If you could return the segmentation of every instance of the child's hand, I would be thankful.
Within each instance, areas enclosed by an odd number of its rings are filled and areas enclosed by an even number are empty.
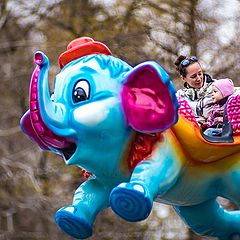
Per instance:
[[[223,123],[223,117],[216,117],[215,116],[213,125],[217,125],[218,124]]]

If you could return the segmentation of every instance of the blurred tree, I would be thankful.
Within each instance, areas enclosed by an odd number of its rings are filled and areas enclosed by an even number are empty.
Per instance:
[[[239,48],[237,42],[239,42],[239,14],[240,4],[235,3],[235,7],[239,10],[235,11],[238,15],[226,16],[222,12],[227,5],[227,1],[225,5],[218,1],[209,2],[204,0],[164,1],[164,4],[159,5],[159,1],[151,0],[147,2],[148,9],[150,6],[152,11],[148,11],[147,17],[151,19],[152,30],[150,35],[153,58],[164,65],[174,80],[177,76],[174,71],[174,67],[173,63],[180,54],[187,55],[194,55],[198,56],[206,71],[215,77],[226,76],[233,78],[236,84],[239,84],[240,80],[237,74],[239,67]],[[227,26],[223,27],[223,24],[230,23],[230,20],[234,26],[231,32],[235,32],[234,38],[229,37],[225,38],[225,44],[222,39],[222,31],[229,32]],[[163,16],[159,17],[159,13],[164,10],[168,12]],[[175,85],[178,87],[182,84],[176,80]]]
[[[108,45],[114,54],[121,58],[123,58],[132,65],[142,61],[142,56],[146,57],[144,46],[148,40],[149,30],[142,21],[135,16],[136,11],[141,8],[142,1],[122,1],[118,2],[112,7],[108,7],[99,1],[99,3],[88,0],[83,1],[71,0],[63,0],[54,4],[49,7],[45,6],[47,9],[43,12],[38,9],[39,23],[36,27],[43,34],[46,41],[46,47],[50,58],[56,60],[60,53],[64,51],[68,42],[77,37],[82,36],[89,36]],[[37,9],[33,7],[32,13],[36,13]]]
[[[67,43],[78,36],[90,36],[96,40],[104,42],[111,50],[113,54],[134,65],[146,60],[154,60],[160,63],[170,74],[173,79],[177,79],[174,69],[173,62],[179,54],[195,54],[200,58],[206,70],[215,77],[226,76],[233,78],[236,85],[240,80],[238,74],[240,66],[239,62],[240,10],[240,0],[236,1],[236,14],[229,17],[222,14],[223,2],[200,0],[167,0],[163,1],[153,0],[120,0],[108,1],[86,0],[41,0],[33,1],[17,0],[1,0],[0,5],[0,57],[1,61],[0,70],[1,78],[0,99],[0,216],[0,236],[4,239],[70,239],[59,231],[53,221],[54,211],[59,207],[71,202],[72,194],[77,185],[83,180],[78,169],[64,166],[63,162],[50,153],[42,153],[35,144],[20,133],[18,126],[20,116],[28,107],[28,87],[31,74],[34,67],[32,59],[34,51],[40,49],[46,52],[52,62],[51,77],[59,71],[57,61],[59,54],[65,51]],[[140,223],[127,223],[113,214],[111,210],[106,210],[98,217],[95,226],[95,233],[90,239],[176,239],[180,240],[195,239],[205,239],[188,232],[186,227],[172,209],[160,204],[155,204],[153,211],[149,219]],[[218,27],[223,24],[232,23],[232,34],[227,31],[224,39],[221,34],[223,30]],[[179,81],[175,81],[175,85],[179,87]]]
[[[238,76],[236,76],[239,51],[238,45],[239,35],[239,12],[236,11],[238,15],[226,16],[222,13],[224,7],[222,2],[214,1],[210,3],[205,0],[191,0],[175,1],[168,0],[162,1],[160,5],[158,0],[133,0],[129,1],[125,0],[115,0],[110,3],[98,1],[92,1],[88,0],[82,1],[71,0],[71,1],[62,0],[54,4],[46,11],[41,11],[38,13],[40,21],[37,28],[43,34],[47,41],[46,46],[48,49],[50,57],[55,61],[61,52],[64,51],[68,42],[73,39],[80,36],[90,36],[107,44],[115,55],[125,60],[133,66],[140,62],[151,59],[160,62],[166,69],[174,80],[177,78],[174,68],[174,62],[179,54],[193,55],[197,55],[202,63],[205,70],[216,78],[224,75],[233,78],[237,85],[240,80]],[[222,25],[231,22],[234,27],[232,31],[236,33],[234,38],[226,36],[224,41],[222,37],[222,32],[224,28],[219,29]],[[180,86],[179,81],[176,81],[176,87]],[[32,11],[36,14],[36,9]],[[227,26],[224,31],[228,31]],[[240,8],[239,4],[235,7]]]
[[[23,135],[19,128],[19,120],[24,111],[28,108],[28,87],[33,65],[33,61],[32,48],[34,44],[32,36],[34,32],[34,25],[32,21],[25,21],[25,17],[24,12],[20,11],[22,6],[20,0],[18,5],[13,1],[4,0],[0,2],[0,58],[1,62],[0,69],[1,80],[0,97],[0,203],[0,239],[58,239],[59,232],[53,222],[53,205],[58,201],[57,197],[58,193],[61,189],[61,184],[50,190],[47,182],[48,176],[51,176],[51,182],[61,182],[61,165],[55,169],[53,165],[47,166],[47,155],[39,150],[38,147]],[[72,179],[64,182],[70,182],[69,186],[71,186]],[[65,171],[65,176],[67,176],[69,171]],[[54,193],[55,199],[49,193]]]

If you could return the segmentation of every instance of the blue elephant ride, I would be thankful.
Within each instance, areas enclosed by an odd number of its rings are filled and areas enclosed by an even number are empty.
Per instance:
[[[175,98],[175,89],[166,71],[156,62],[148,61],[133,67],[120,59],[113,56],[107,46],[88,37],[84,37],[73,40],[68,46],[67,50],[58,58],[61,70],[55,79],[53,95],[50,94],[48,79],[49,61],[46,55],[40,51],[36,52],[34,60],[37,66],[33,73],[30,85],[29,102],[29,109],[22,118],[20,123],[22,130],[44,150],[53,152],[62,157],[67,165],[76,165],[90,174],[87,180],[78,187],[75,193],[71,204],[62,208],[56,212],[55,219],[58,226],[66,233],[75,238],[80,239],[88,238],[92,233],[92,229],[97,213],[110,206],[117,215],[130,222],[140,221],[147,218],[151,212],[154,201],[172,205],[176,211],[190,228],[200,235],[217,237],[221,239],[233,239],[240,236],[240,212],[223,209],[217,200],[218,195],[238,204],[240,203],[240,139],[239,135],[240,129],[239,108],[240,96],[234,95],[228,105],[227,114],[232,127],[231,134],[220,138],[208,138],[202,134],[193,116],[190,108],[184,100]]]

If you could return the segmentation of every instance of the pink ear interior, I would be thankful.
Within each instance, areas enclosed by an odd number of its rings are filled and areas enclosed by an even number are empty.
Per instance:
[[[175,98],[175,90],[169,80],[168,76],[165,71],[163,75],[160,71],[164,71],[163,69],[157,70],[154,65],[148,64],[139,66],[128,75],[127,80],[123,87],[121,95],[122,99],[122,103],[124,111],[128,124],[136,130],[142,132],[153,132],[162,131],[168,128],[177,121],[177,102]],[[164,80],[162,76],[165,78]]]

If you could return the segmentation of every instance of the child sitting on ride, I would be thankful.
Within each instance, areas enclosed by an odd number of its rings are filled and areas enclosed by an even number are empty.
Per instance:
[[[224,108],[226,103],[227,103],[229,96],[233,94],[234,92],[234,85],[232,80],[228,78],[224,79],[221,79],[217,80],[212,83],[212,97],[214,105],[213,105],[209,116],[207,120],[207,128],[204,132],[205,135],[212,136],[221,136],[223,123],[224,121]]]

